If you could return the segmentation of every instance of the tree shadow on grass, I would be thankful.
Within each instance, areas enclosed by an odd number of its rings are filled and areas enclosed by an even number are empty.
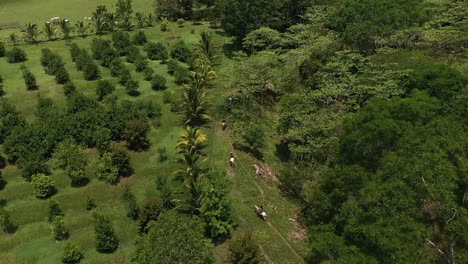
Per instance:
[[[255,158],[261,161],[264,161],[264,157],[262,153],[257,149],[254,149],[244,144],[238,142],[234,142],[233,145],[234,149],[239,150],[246,153],[250,154]]]
[[[89,184],[90,180],[90,179],[86,177],[84,178],[83,178],[76,182],[72,182],[71,185],[73,187],[84,187]]]

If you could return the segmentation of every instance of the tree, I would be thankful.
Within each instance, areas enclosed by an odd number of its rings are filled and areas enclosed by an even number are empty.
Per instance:
[[[64,92],[64,94],[66,97],[71,96],[77,92],[76,90],[76,86],[71,81],[67,83],[63,86]]]
[[[166,84],[166,80],[163,75],[155,74],[151,82],[151,86],[153,90],[163,90],[167,88]]]
[[[127,16],[129,16],[133,13],[132,4],[132,0],[117,0],[116,7],[116,15],[118,19],[121,19]]]
[[[280,33],[276,30],[266,27],[259,27],[261,28],[249,32],[243,40],[243,47],[248,50],[253,54],[253,53],[267,49],[273,49],[279,47],[280,41],[281,40]]]
[[[5,94],[4,87],[4,80],[2,76],[0,74],[0,96],[3,96]]]
[[[130,164],[130,158],[127,150],[124,146],[115,144],[112,148],[112,164],[117,168],[119,177],[120,176],[128,176],[132,174],[133,173],[133,169]]]
[[[56,199],[52,198],[49,200],[48,207],[48,222],[52,223],[53,219],[58,216],[64,216],[63,210],[61,208],[59,203],[58,203]]]
[[[1,172],[0,173],[0,190],[3,190],[7,183],[5,179],[2,177]]]
[[[39,34],[39,30],[37,25],[35,24],[27,23],[29,24],[26,24],[23,31],[26,37],[27,41],[33,44],[36,44],[37,42],[37,38]]]
[[[62,263],[67,264],[75,264],[80,262],[83,257],[83,253],[80,250],[75,244],[71,243],[67,243],[64,247],[62,253]]]
[[[137,80],[131,79],[126,82],[125,86],[127,94],[131,95],[132,96],[138,96],[139,94],[140,93],[136,90],[139,88],[139,82]]]
[[[5,45],[4,42],[0,42],[0,57],[4,57],[6,53]]]
[[[158,42],[156,43],[152,42],[148,42],[145,46],[144,48],[147,53],[147,55],[148,59],[153,60],[162,60],[164,63],[168,58],[168,53],[166,47],[162,43]]]
[[[136,12],[135,15],[135,19],[137,22],[137,24],[138,28],[142,28],[145,27],[146,22],[146,18],[144,14],[141,12]],[[137,45],[139,44],[134,43]],[[141,32],[140,30],[139,32]]]
[[[63,39],[69,39],[70,37],[70,35],[74,28],[71,24],[69,20],[67,19],[60,19],[58,23],[58,27],[61,31],[63,35]]]
[[[209,103],[206,93],[203,89],[199,89],[194,86],[187,86],[185,90],[183,97],[183,108],[185,112],[185,125],[192,126],[199,126],[204,124],[208,122],[211,118],[207,114]]]
[[[60,67],[55,73],[55,77],[57,84],[64,84],[70,81],[70,77],[68,72],[64,67]]]
[[[104,153],[100,159],[100,160],[98,164],[97,174],[97,178],[102,181],[104,181],[111,184],[115,184],[118,181],[119,177],[118,172],[118,168],[112,164],[112,153]]]
[[[264,131],[258,126],[251,126],[243,136],[244,139],[251,149],[257,152],[259,148],[263,147],[265,143],[264,140],[265,142],[264,136],[265,138]]]
[[[17,47],[14,47],[10,50],[6,51],[5,55],[7,59],[7,62],[12,63],[17,63],[27,61],[27,56],[25,52],[21,49]]]
[[[210,31],[202,31],[200,34],[200,39],[198,42],[196,47],[197,47],[199,51],[201,51],[204,56],[213,64],[216,57],[217,51],[218,53],[218,48],[215,42],[213,33]]]
[[[192,56],[192,52],[191,51],[185,43],[184,41],[179,41],[172,46],[170,54],[172,58],[178,60],[182,62],[187,62],[190,57]]]
[[[101,101],[106,95],[113,94],[111,93],[115,90],[115,86],[113,83],[108,80],[99,80],[97,85],[96,92],[98,96],[98,101]]]
[[[55,240],[59,241],[60,240],[64,240],[68,238],[68,231],[66,230],[64,221],[63,216],[55,216],[52,221],[51,226],[51,231],[53,236]]]
[[[127,216],[133,220],[139,219],[138,218],[140,214],[140,209],[137,202],[135,195],[131,192],[130,188],[128,185],[124,185],[124,190],[122,194],[122,198],[125,203],[126,203],[127,209]]]
[[[239,234],[230,242],[229,247],[230,254],[229,257],[229,263],[250,264],[258,264],[264,262],[261,256],[260,249],[253,236],[251,231],[246,231]]]
[[[23,76],[24,80],[27,90],[36,90],[38,89],[38,85],[37,85],[35,76],[33,74],[29,69],[25,68],[23,70]]]
[[[186,67],[179,65],[178,66],[174,71],[174,75],[175,83],[179,85],[188,84],[191,82],[191,76],[190,72]]]
[[[190,19],[192,10],[192,0],[184,0],[180,1],[172,0],[156,0],[155,3],[155,13],[157,18],[161,18],[175,21],[176,19],[181,18]]]
[[[146,232],[147,227],[151,220],[152,221],[156,221],[162,212],[163,210],[163,204],[161,200],[161,199],[153,197],[149,197],[144,200],[144,201],[139,214],[139,223],[140,233],[142,232]]]
[[[119,242],[115,234],[114,229],[110,220],[107,216],[103,215],[98,212],[94,211],[93,214],[96,243],[96,250],[101,253],[112,253],[118,248]]]
[[[148,67],[148,61],[144,58],[140,56],[140,57],[137,58],[134,63],[135,67],[135,71],[138,72],[144,72]]]
[[[179,263],[213,263],[214,261],[211,251],[213,247],[211,243],[203,236],[204,230],[203,223],[197,218],[184,215],[180,215],[173,211],[169,211],[160,215],[158,221],[150,222],[147,228],[147,233],[140,236],[136,242],[136,250],[132,260],[140,264],[160,263],[171,263],[175,261]]]
[[[93,60],[88,60],[83,66],[83,73],[84,79],[89,81],[96,80],[100,78],[100,71],[97,65],[96,64]]]
[[[112,60],[110,64],[110,72],[112,77],[122,76],[121,75],[122,71],[124,71],[125,67],[123,63],[119,58],[116,58]],[[120,83],[120,80],[119,81]]]
[[[135,45],[142,46],[147,43],[147,38],[144,32],[142,31],[138,31],[133,37],[133,44]]]
[[[123,137],[127,142],[130,149],[138,151],[144,150],[149,147],[149,142],[147,138],[147,135],[150,129],[148,124],[145,120],[138,119],[132,120],[127,121],[125,125]]]
[[[151,68],[147,67],[143,72],[144,78],[147,81],[151,81],[153,78],[154,70]]]
[[[118,52],[120,56],[124,56],[127,55],[126,50],[126,48],[132,45],[131,42],[129,34],[127,32],[117,31],[112,34],[112,41],[115,48]]]
[[[85,154],[81,147],[72,140],[66,139],[58,144],[54,152],[54,156],[59,162],[59,167],[65,170],[67,175],[71,180],[71,186],[80,186],[84,182],[85,178],[85,171],[87,164],[87,159]]]
[[[11,221],[10,216],[10,211],[9,211],[2,206],[0,206],[0,227],[4,233],[11,233],[14,231],[15,227]]]
[[[81,49],[79,47],[76,43],[72,43],[70,46],[70,53],[72,61],[75,62],[75,61],[80,54],[81,53]]]
[[[55,187],[55,181],[53,181],[50,177],[45,175],[46,174],[35,174],[34,176],[33,174],[31,182],[34,188],[34,193],[37,198],[47,198],[54,194],[56,190]]]
[[[56,30],[53,24],[49,22],[45,22],[44,26],[42,31],[46,38],[50,41],[54,40],[56,34]]]
[[[75,25],[76,30],[81,37],[84,38],[86,37],[88,32],[89,26],[89,24],[85,24],[85,22],[81,21],[77,21]]]

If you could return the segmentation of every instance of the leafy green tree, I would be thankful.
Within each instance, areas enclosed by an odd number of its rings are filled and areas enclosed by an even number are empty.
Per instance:
[[[73,140],[67,139],[58,144],[56,148],[54,153],[54,157],[59,161],[59,167],[65,170],[67,175],[71,180],[71,186],[78,186],[84,181],[85,177],[85,171],[87,164],[87,160],[86,156],[84,152],[79,145],[76,144]]]
[[[11,233],[14,231],[15,227],[10,218],[10,211],[9,211],[2,206],[0,206],[0,227],[4,233]]]
[[[265,142],[265,137],[264,132],[261,127],[257,126],[254,126],[249,128],[243,136],[244,139],[251,149],[255,151],[264,146]]]
[[[150,221],[156,221],[162,212],[164,208],[161,199],[154,197],[148,197],[143,201],[143,205],[141,207],[139,215],[139,224],[140,232],[146,232],[147,227]]]
[[[155,11],[156,17],[169,20],[174,20],[181,18],[190,19],[192,10],[192,2],[194,1],[188,0],[177,1],[175,0],[155,0]]]
[[[204,228],[202,221],[197,218],[177,214],[176,212],[170,211],[160,215],[158,221],[150,222],[147,228],[147,233],[140,236],[136,242],[136,250],[132,261],[143,264],[147,264],[159,262],[162,263],[170,263],[176,260],[181,263],[214,263],[212,252],[213,245],[203,236]]]
[[[183,97],[183,108],[185,112],[185,125],[192,126],[196,126],[203,125],[211,119],[207,113],[209,104],[206,93],[203,89],[199,89],[194,86],[187,86],[185,90]]]
[[[93,55],[92,55],[95,60],[101,60],[104,54],[105,50],[110,49],[111,49],[111,42],[110,40],[106,40],[99,38],[93,38],[92,42],[91,43],[91,50]]]
[[[149,141],[147,137],[148,131],[149,133],[150,128],[148,124],[145,120],[138,119],[136,120],[130,120],[126,122],[124,130],[123,137],[127,142],[130,149],[138,151],[144,150],[149,147]]]
[[[112,162],[114,166],[118,169],[118,174],[121,176],[128,176],[132,174],[133,173],[133,169],[131,166],[130,162],[130,158],[127,150],[124,146],[115,144],[112,148]]]
[[[71,96],[76,93],[77,93],[76,88],[76,86],[71,81],[67,83],[63,86],[64,92],[64,94],[66,97]]]
[[[136,72],[143,72],[149,67],[147,59],[146,59],[141,56],[138,56],[134,62]]]
[[[251,231],[246,231],[241,233],[234,237],[234,239],[230,242],[229,247],[230,254],[229,257],[229,263],[256,264],[262,263],[263,261],[260,250],[259,246],[255,240]]]
[[[117,59],[113,59],[110,64],[110,72],[112,77],[122,76],[121,75],[122,71],[126,68],[125,67],[123,63],[120,59],[116,58]]]
[[[107,95],[112,94],[112,93],[115,89],[115,85],[110,81],[108,80],[99,80],[97,84],[96,92],[98,96],[98,100],[100,101]]]
[[[126,84],[132,80],[132,77],[130,71],[127,67],[123,66],[120,71],[119,74],[119,83],[125,86],[128,85]]]
[[[45,68],[45,72],[50,75],[55,75],[59,69],[64,67],[65,64],[62,59],[58,54],[51,52],[47,52],[47,49],[43,50],[45,51],[42,55],[41,60],[42,66],[43,64]]]
[[[147,42],[147,38],[144,32],[143,31],[139,31],[133,36],[132,40],[134,41],[132,41],[134,45],[142,46],[146,44]]]
[[[127,56],[126,57],[126,61],[129,63],[133,63],[137,60],[143,57],[141,55],[139,51],[139,50],[136,46],[132,45],[126,48],[126,52]]]
[[[49,22],[45,22],[45,23],[42,30],[43,34],[44,34],[48,41],[51,41],[55,39],[56,31],[54,24],[53,24],[48,21]]]
[[[191,75],[189,70],[183,66],[179,65],[180,66],[176,68],[174,72],[174,75],[175,83],[179,85],[188,84],[191,82]]]
[[[75,24],[76,31],[77,31],[79,35],[83,38],[86,38],[88,34],[89,26],[89,25],[82,21],[77,21]]]
[[[96,242],[96,250],[101,253],[111,253],[115,251],[118,247],[119,243],[118,238],[116,237],[114,229],[110,220],[107,216],[103,215],[97,211],[93,212],[94,226]]]
[[[129,34],[125,32],[119,31],[117,31],[112,34],[112,41],[115,48],[118,52],[120,56],[124,56],[127,55],[126,50],[126,48],[132,45],[131,42]]]
[[[67,239],[68,237],[68,231],[66,230],[64,221],[63,216],[55,216],[52,221],[51,226],[51,231],[54,238],[54,239],[58,241]]]
[[[1,172],[0,173],[0,190],[3,190],[7,183],[5,179],[2,177]]]
[[[179,41],[172,46],[170,54],[172,58],[182,62],[187,62],[192,55],[192,52],[187,45],[183,41]]]
[[[147,81],[151,81],[153,78],[154,70],[151,68],[147,67],[143,72],[144,78]]]
[[[159,42],[156,43],[152,42],[147,42],[144,48],[145,52],[146,51],[148,59],[153,60],[162,60],[164,63],[168,58],[168,54],[167,49],[165,45]]]
[[[161,197],[164,208],[169,209],[174,207],[174,203],[173,198],[174,192],[170,186],[167,180],[167,177],[162,176],[158,176],[156,180],[156,190],[158,191],[159,197]]]
[[[55,77],[57,84],[64,84],[69,82],[70,81],[70,77],[68,72],[64,67],[60,67],[55,73]]]
[[[104,153],[100,159],[100,160],[98,164],[97,174],[97,178],[102,181],[104,181],[111,184],[115,184],[119,179],[118,174],[118,168],[112,164],[112,153]]]
[[[54,194],[56,190],[55,187],[55,181],[53,181],[50,177],[45,175],[46,174],[36,174],[31,177],[31,182],[34,188],[34,193],[37,198],[47,198]]]
[[[281,38],[279,32],[273,29],[266,27],[259,27],[261,28],[249,32],[243,40],[243,47],[248,50],[253,54],[253,53],[267,49],[273,49],[278,47],[280,43]]]
[[[83,255],[83,254],[78,247],[78,246],[72,243],[67,243],[64,247],[62,253],[62,263],[67,264],[74,264],[79,263],[84,256]]]
[[[118,19],[121,19],[127,16],[130,16],[133,12],[132,4],[132,0],[117,0],[116,5],[116,12],[115,12]]]
[[[216,45],[214,37],[213,32],[209,31],[202,31],[200,34],[200,39],[197,44],[196,46],[199,51],[201,51],[204,56],[212,63],[214,63],[215,58],[218,51],[218,46]]]
[[[153,90],[163,90],[167,88],[166,84],[166,80],[163,75],[155,74],[151,82],[151,86]]]
[[[0,57],[4,57],[6,53],[5,45],[4,42],[0,42]]]
[[[132,96],[138,96],[139,94],[139,92],[137,91],[139,87],[139,82],[137,80],[131,79],[126,82],[125,86],[127,94],[131,95]]]
[[[27,56],[24,50],[21,49],[17,47],[13,47],[12,49],[5,52],[5,57],[7,58],[7,62],[10,63],[17,63],[27,61]]]
[[[37,42],[37,37],[39,36],[39,32],[38,25],[29,23],[27,24],[26,24],[23,31],[26,37],[27,41],[33,44],[36,44]]]
[[[88,60],[83,66],[83,73],[84,79],[90,81],[99,79],[101,75],[98,67],[94,61],[92,60]]]
[[[83,71],[86,65],[86,64],[90,63],[90,62],[92,59],[86,49],[83,48],[78,54],[75,60],[76,67],[78,71]]]
[[[127,209],[127,216],[132,219],[134,220],[138,219],[140,212],[136,197],[135,196],[131,191],[129,186],[125,184],[122,196],[123,201],[126,203]]]

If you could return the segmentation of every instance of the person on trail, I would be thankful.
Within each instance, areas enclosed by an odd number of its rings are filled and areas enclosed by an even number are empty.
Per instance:
[[[229,163],[231,167],[234,167],[235,163],[235,161],[233,153],[231,152],[230,154]]]
[[[221,122],[222,128],[223,132],[226,128],[226,120],[224,119],[222,119],[222,124]]]
[[[227,106],[227,111],[230,112],[231,112],[232,108],[232,100],[233,102],[232,96],[229,96]]]

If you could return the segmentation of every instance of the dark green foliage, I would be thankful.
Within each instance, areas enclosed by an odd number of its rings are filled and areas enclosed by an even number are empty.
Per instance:
[[[346,0],[340,2],[335,12],[330,19],[332,25],[342,36],[347,43],[353,47],[365,52],[374,50],[375,39],[395,30],[406,28],[419,23],[422,21],[422,2],[418,0]]]
[[[149,42],[145,45],[144,50],[146,51],[148,59],[153,60],[160,60],[164,62],[168,59],[168,54],[167,49],[165,45],[159,42],[155,43],[153,42]]]
[[[152,68],[147,67],[143,72],[144,78],[147,81],[151,81],[153,77],[154,71]]]
[[[96,250],[101,253],[112,253],[118,248],[119,242],[115,234],[114,229],[111,222],[109,218],[97,212],[93,212],[94,224],[95,235],[96,241]]]
[[[144,120],[140,119],[138,120],[130,120],[126,122],[123,137],[127,142],[130,149],[137,151],[146,150],[149,146],[149,140],[147,139],[147,135],[150,129],[149,124]]]
[[[151,86],[153,90],[163,90],[167,88],[166,84],[166,80],[163,75],[155,74],[151,82]]]
[[[96,204],[94,200],[95,199],[93,199],[88,196],[86,200],[86,205],[85,207],[87,211],[88,209],[88,211],[93,209],[96,208],[97,205]]]
[[[133,63],[137,60],[143,57],[141,55],[139,51],[139,50],[136,46],[131,45],[133,46],[128,46],[126,49],[126,55],[127,53],[126,60],[129,63]]]
[[[129,81],[132,80],[130,72],[130,70],[124,66],[120,71],[118,76],[119,78],[119,83],[122,85],[126,86]]]
[[[80,262],[83,257],[83,254],[80,250],[76,245],[71,243],[67,243],[63,249],[62,254],[62,263],[67,264],[75,264]]]
[[[186,42],[180,41],[178,42],[172,46],[170,54],[173,59],[183,62],[187,62],[192,55],[192,53],[191,51],[185,43]]]
[[[245,231],[234,237],[234,238],[229,244],[229,250],[230,254],[228,260],[229,258],[229,263],[236,264],[258,264],[263,262],[263,261],[259,246],[256,242],[251,231]]]
[[[243,136],[243,137],[245,141],[252,150],[257,150],[265,145],[265,137],[264,132],[261,127],[257,126],[251,126],[246,132]]]
[[[158,158],[159,162],[163,162],[167,160],[168,159],[167,152],[166,148],[164,147],[162,147],[157,149],[158,154]]]
[[[93,56],[94,59],[97,60],[101,60],[105,51],[109,49],[111,49],[111,42],[110,40],[106,40],[99,38],[93,38],[91,45],[91,49]]]
[[[83,67],[83,73],[84,79],[89,81],[94,80],[96,80],[100,78],[100,71],[97,64],[92,60],[89,60]]]
[[[55,216],[52,221],[51,226],[50,226],[52,234],[55,240],[59,241],[60,240],[64,240],[68,238],[68,231],[66,230],[64,221],[63,216]]]
[[[51,50],[47,48],[43,48],[41,51],[41,59],[40,59],[42,67],[47,67],[49,65],[50,61],[54,55],[52,51]]]
[[[80,54],[81,53],[81,49],[79,47],[76,43],[72,43],[70,46],[70,53],[72,61],[75,62],[77,58]],[[45,66],[44,64],[43,66]],[[42,63],[42,60],[41,61]]]
[[[13,233],[16,228],[15,227],[11,220],[10,213],[10,211],[9,211],[2,206],[0,206],[0,227],[3,232],[8,233]]]
[[[91,56],[88,54],[87,50],[83,48],[79,53],[75,60],[76,67],[78,71],[82,71],[84,68],[86,64],[90,63],[92,60]]]
[[[97,167],[97,178],[102,181],[104,181],[108,183],[113,184],[117,183],[119,179],[118,168],[113,164],[112,157],[112,153],[104,153],[100,159],[98,164]]]
[[[31,184],[33,185],[34,189],[34,193],[37,198],[47,198],[54,194],[56,190],[55,189],[55,183],[50,177],[40,173],[41,174],[36,174],[31,177]]]
[[[2,177],[1,172],[0,173],[0,191],[3,190],[7,183],[5,179]]]
[[[145,71],[148,67],[148,61],[144,58],[140,56],[139,57],[138,56],[134,62],[136,72],[141,72]]]
[[[175,206],[174,201],[174,192],[172,188],[170,186],[167,177],[163,176],[158,176],[156,179],[156,189],[158,192],[159,196],[162,200],[162,201],[164,208],[169,209],[173,208]]]
[[[179,85],[191,83],[189,82],[192,80],[191,75],[189,70],[183,66],[179,66],[174,72],[175,83]]]
[[[126,90],[127,94],[132,95],[130,96],[135,96],[139,95],[139,92],[137,91],[139,87],[139,83],[138,81],[133,79],[129,79],[125,85]]]
[[[110,64],[110,72],[112,77],[115,77],[120,76],[121,72],[125,69],[125,65],[123,63],[120,59],[116,58],[117,59],[113,59]]]
[[[6,52],[5,46],[4,42],[0,42],[0,57],[4,57]]]
[[[121,57],[127,55],[127,50],[126,48],[132,45],[131,43],[129,34],[126,32],[121,31],[117,31],[112,34],[112,41],[115,48]]]
[[[108,80],[99,80],[97,84],[96,92],[98,96],[98,101],[100,101],[107,95],[112,94],[112,93],[115,89],[115,85],[110,81]]]
[[[140,232],[145,232],[148,224],[151,221],[156,221],[163,210],[163,204],[161,200],[157,198],[153,197],[150,197],[145,199],[142,206],[140,210],[139,223]]]
[[[135,195],[132,193],[128,185],[125,185],[124,188],[123,195],[122,193],[122,198],[126,204],[127,208],[127,216],[132,219],[134,220],[138,219],[140,211]]]
[[[0,96],[4,95],[5,94],[4,89],[4,81],[2,76],[0,74]]]
[[[11,153],[10,158],[13,160],[17,160],[21,154],[21,157],[16,164],[21,171],[21,175],[26,181],[30,181],[32,176],[36,174],[49,174],[49,169],[45,162],[43,158],[38,156],[40,152],[37,154],[33,154],[15,153]],[[15,152],[16,149],[12,150],[9,145],[15,140],[10,141],[9,138],[5,143],[7,149],[4,151],[9,152]],[[25,147],[21,143],[17,144],[17,148]],[[39,139],[35,138],[27,143],[35,143],[33,142]],[[26,134],[23,134],[18,137],[14,138],[19,140],[22,136],[26,136]]]
[[[85,154],[81,147],[74,142],[74,141],[70,139],[66,139],[58,144],[54,152],[54,156],[58,161],[59,167],[65,170],[67,175],[71,180],[71,186],[80,186],[85,179],[85,171],[87,163],[87,159]]]
[[[178,214],[174,211],[170,211],[160,215],[158,221],[151,221],[147,227],[147,233],[140,236],[136,242],[136,249],[133,260],[138,263],[142,264],[163,263],[171,263],[176,259],[181,263],[190,263],[199,264],[214,263],[212,252],[213,245],[203,236],[204,230],[204,224],[197,218]]]
[[[24,80],[27,90],[36,90],[39,88],[36,82],[36,78],[32,72],[29,69],[25,68],[23,70],[23,76]]]
[[[142,31],[138,31],[132,38],[134,46],[135,45],[142,46],[147,43],[147,38],[144,32]]]
[[[5,55],[7,59],[7,62],[12,63],[16,63],[23,62],[27,60],[27,56],[25,52],[21,49],[17,47],[14,47],[10,50],[6,51]]]
[[[62,60],[62,59],[58,54],[51,52],[45,52],[47,53],[43,53],[43,61],[41,57],[41,62],[45,67],[45,72],[49,75],[55,75],[57,71],[61,68],[63,68],[65,64]]]
[[[119,177],[120,176],[128,176],[132,174],[133,173],[133,169],[130,164],[130,158],[127,150],[124,146],[118,145],[114,145],[112,149],[112,163],[117,169]]]
[[[76,87],[73,82],[69,82],[67,83],[63,86],[64,94],[64,95],[68,97],[69,96],[71,96],[78,91],[76,91]]]
[[[68,72],[64,67],[60,67],[55,73],[55,77],[57,84],[64,84],[69,82],[70,81],[70,77]]]

